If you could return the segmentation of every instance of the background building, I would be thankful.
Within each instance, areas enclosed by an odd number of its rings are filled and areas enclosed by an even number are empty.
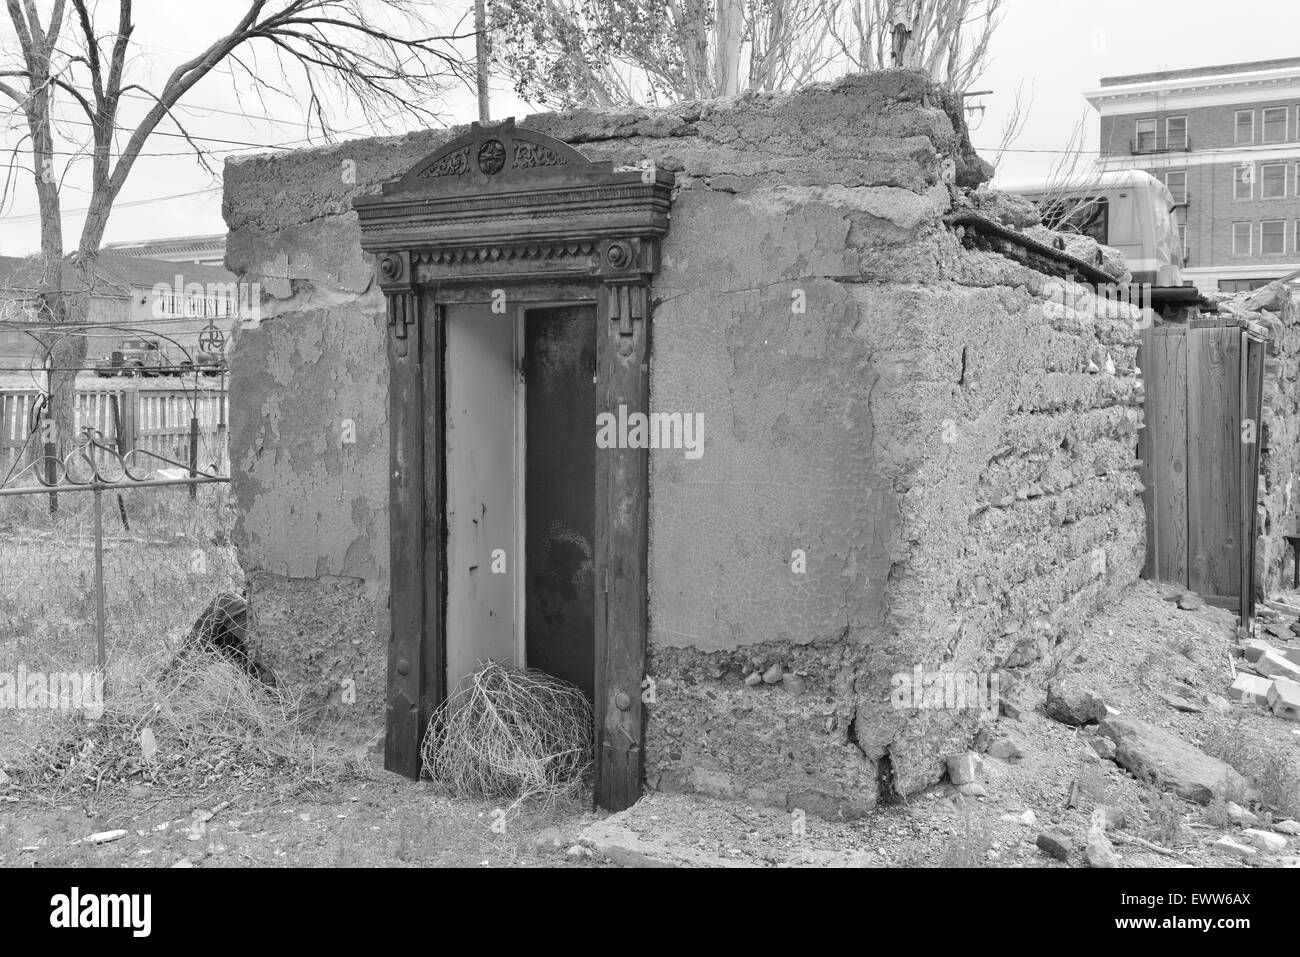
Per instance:
[[[224,268],[226,233],[180,237],[152,240],[108,243],[101,249],[104,256],[144,257],[159,260],[207,265]]]
[[[1300,59],[1282,59],[1102,78],[1100,88],[1085,95],[1100,116],[1099,167],[1104,171],[1143,169],[1165,182],[1176,201],[1185,257],[1183,278],[1204,291],[1251,289],[1300,269]]]
[[[228,341],[240,305],[236,278],[222,267],[125,255],[101,257],[90,299],[88,320],[94,324],[85,333],[89,338],[86,356],[89,364],[111,352],[120,340],[141,336],[161,339],[169,353],[197,349],[199,333],[213,323]],[[0,371],[21,371],[40,364],[41,349],[34,338],[12,324],[32,321],[39,270],[37,259],[0,256],[0,361]],[[78,281],[72,262],[64,262],[63,288],[73,289]]]

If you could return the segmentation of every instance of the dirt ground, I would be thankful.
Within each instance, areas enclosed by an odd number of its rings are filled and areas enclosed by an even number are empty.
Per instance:
[[[1075,846],[1070,863],[1077,866],[1092,809],[1101,804],[1122,808],[1128,823],[1111,834],[1122,867],[1281,866],[1300,844],[1294,837],[1284,853],[1240,861],[1211,847],[1217,838],[1238,831],[1199,805],[1161,794],[1095,753],[1080,730],[1051,720],[1038,711],[1044,692],[1025,681],[1010,694],[1024,709],[1018,721],[1003,717],[990,730],[990,740],[1011,734],[1025,752],[1016,762],[986,757],[980,779],[985,795],[963,797],[947,782],[853,822],[831,822],[808,816],[800,827],[785,810],[726,803],[690,795],[650,794],[630,811],[609,817],[579,810],[507,821],[503,834],[492,805],[447,799],[427,784],[409,782],[377,769],[378,756],[370,755],[371,771],[303,796],[262,791],[191,797],[148,792],[47,805],[0,795],[0,866],[582,866],[665,864],[720,866],[918,866],[1065,867],[1034,844],[1043,830],[1062,831]],[[1185,612],[1149,583],[1141,583],[1094,621],[1069,666],[1120,712],[1140,717],[1197,745],[1216,737],[1300,759],[1300,725],[1281,720],[1259,706],[1213,703],[1231,684],[1235,616],[1211,605]],[[89,835],[120,829],[126,834],[101,844],[88,843]],[[1201,712],[1178,711],[1160,693],[1193,703]],[[215,812],[201,827],[194,823],[194,813]],[[1300,605],[1300,595],[1279,595]]]
[[[1110,834],[1122,867],[1211,867],[1285,866],[1287,856],[1300,854],[1300,839],[1292,838],[1285,853],[1244,862],[1211,847],[1223,835],[1242,840],[1237,826],[1212,823],[1210,809],[1156,791],[1093,750],[1081,729],[1058,723],[1036,710],[1045,696],[1042,688],[1016,687],[1010,696],[1025,707],[1018,721],[1003,717],[990,730],[990,741],[1008,734],[1019,741],[1025,756],[1014,762],[985,757],[980,782],[987,794],[968,798],[946,782],[856,822],[833,822],[807,816],[800,830],[786,811],[724,803],[692,796],[655,794],[586,833],[595,848],[624,864],[673,863],[686,866],[915,866],[1078,867],[1092,809],[1103,804],[1123,809],[1127,824]],[[1208,605],[1186,612],[1168,599],[1178,593],[1141,581],[1122,600],[1093,621],[1068,669],[1098,691],[1112,708],[1150,722],[1198,745],[1213,735],[1300,760],[1300,724],[1279,719],[1260,706],[1231,702],[1223,714],[1207,701],[1206,694],[1225,698],[1233,677],[1229,651],[1235,644],[1236,614]],[[1064,833],[1074,845],[1070,865],[1051,858],[1036,846],[1036,837],[1047,829]],[[1159,696],[1162,692],[1204,709],[1201,713],[1182,712]],[[1285,593],[1277,597],[1300,605],[1300,595]],[[1160,851],[1132,842],[1147,841]],[[1032,810],[1032,825],[1022,820]]]
[[[597,819],[595,814],[572,810],[558,815],[510,818],[494,832],[494,806],[447,799],[426,783],[416,783],[376,770],[373,776],[339,784],[308,795],[285,799],[272,792],[252,793],[217,802],[210,798],[155,794],[47,806],[0,797],[0,867],[296,867],[589,866],[599,862],[589,855],[567,855],[579,829]],[[103,843],[90,842],[89,837],[120,830],[126,833]],[[195,826],[195,811],[201,815],[219,809],[200,826]]]

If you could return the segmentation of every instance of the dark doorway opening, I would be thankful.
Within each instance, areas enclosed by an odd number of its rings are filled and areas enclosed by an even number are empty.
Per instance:
[[[527,665],[577,685],[595,701],[595,527],[596,310],[593,304],[527,309],[524,324],[524,374],[526,403],[525,530],[525,636]]]

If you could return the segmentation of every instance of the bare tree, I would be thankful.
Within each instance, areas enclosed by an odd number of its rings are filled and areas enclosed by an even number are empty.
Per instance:
[[[1024,99],[1023,82],[1017,88],[1013,96],[1012,105],[1003,124],[997,145],[993,152],[990,162],[996,174],[1000,169],[1007,154],[1019,139],[1027,125],[1032,104],[1032,93],[1027,104]],[[982,105],[978,108],[983,109]]]
[[[1036,202],[1047,226],[1061,232],[1087,233],[1094,225],[1098,217],[1106,215],[1104,201],[1100,194],[1104,177],[1103,169],[1096,161],[1096,151],[1086,150],[1088,116],[1085,112],[1072,129],[1064,149],[1051,168],[1041,197]]]
[[[989,43],[999,23],[1003,0],[844,0],[838,4],[833,34],[852,70],[869,71],[895,67],[925,70],[933,79],[957,91],[965,91],[980,75],[987,63]]]
[[[206,155],[173,111],[191,88],[221,65],[229,72],[238,96],[241,85],[265,108],[265,96],[304,89],[308,127],[328,138],[334,133],[333,111],[360,111],[369,121],[397,111],[428,121],[436,117],[432,107],[450,82],[471,82],[473,69],[456,50],[457,35],[432,35],[416,0],[344,0],[249,0],[232,26],[197,55],[175,67],[159,89],[131,78],[134,61],[132,0],[116,0],[116,18],[106,25],[96,19],[103,6],[77,0],[53,0],[44,16],[35,0],[5,0],[17,47],[0,46],[0,98],[8,98],[25,120],[25,131],[11,155],[28,142],[40,214],[39,312],[51,323],[73,326],[85,319],[104,232],[114,203],[147,141],[164,122],[173,123],[206,166]],[[75,251],[72,282],[63,282],[64,246],[59,188],[73,163],[89,159],[90,199]],[[50,402],[63,449],[72,436],[75,371],[60,371],[49,376]],[[54,335],[51,340],[53,367],[73,370],[85,360],[86,339],[79,335]],[[144,96],[153,104],[135,125],[122,125],[122,99]],[[54,108],[61,99],[83,114],[85,121],[60,119]],[[83,143],[66,131],[70,125],[90,130]],[[61,166],[55,158],[72,154]],[[55,150],[68,142],[73,149]]]
[[[620,106],[731,95],[745,89],[787,89],[817,77],[832,66],[835,50],[830,31],[842,0],[527,0],[492,0],[489,18],[494,39],[493,62],[512,79],[519,95],[543,104]]]
[[[779,90],[853,71],[877,70],[898,66],[926,70],[936,79],[960,91],[966,89],[983,68],[1003,0],[493,0],[489,17],[494,39],[494,63],[513,79],[519,95],[545,104],[614,106],[730,95],[745,89]]]

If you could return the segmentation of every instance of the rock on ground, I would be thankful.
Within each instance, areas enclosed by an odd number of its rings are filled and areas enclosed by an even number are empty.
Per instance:
[[[1097,693],[1076,682],[1068,680],[1048,688],[1044,710],[1049,717],[1066,724],[1078,726],[1102,720],[1107,715],[1105,703]]]
[[[1138,718],[1119,715],[1102,720],[1100,732],[1115,743],[1116,748],[1115,761],[1139,779],[1173,791],[1178,796],[1207,806],[1225,785],[1230,789],[1251,793],[1250,785],[1237,771],[1224,762],[1207,754],[1173,734]]]

